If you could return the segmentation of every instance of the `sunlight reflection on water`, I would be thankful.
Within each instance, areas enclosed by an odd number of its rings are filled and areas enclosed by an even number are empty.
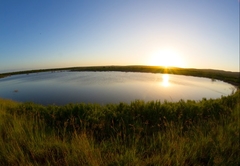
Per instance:
[[[162,79],[162,84],[164,87],[168,87],[169,85],[169,74],[163,74],[162,77],[163,81]]]

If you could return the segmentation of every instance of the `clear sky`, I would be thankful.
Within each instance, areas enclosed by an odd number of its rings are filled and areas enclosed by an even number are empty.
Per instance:
[[[218,69],[232,71],[239,71],[239,0],[74,0],[0,0],[0,72],[16,70],[84,66],[119,65],[151,65],[174,66],[189,68],[197,68]]]

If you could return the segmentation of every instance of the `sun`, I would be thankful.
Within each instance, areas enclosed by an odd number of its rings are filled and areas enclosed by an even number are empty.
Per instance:
[[[173,67],[184,67],[183,61],[179,54],[175,51],[171,49],[164,49],[156,52],[151,55],[149,61],[149,65],[154,66]]]

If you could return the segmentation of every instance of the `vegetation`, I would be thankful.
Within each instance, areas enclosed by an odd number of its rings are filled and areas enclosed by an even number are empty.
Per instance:
[[[180,101],[175,103],[169,102],[151,101],[153,102],[135,101],[130,104],[123,103],[103,105],[89,104],[70,104],[63,106],[58,106],[54,105],[44,106],[31,103],[18,103],[8,100],[0,99],[0,165],[113,165],[239,165],[240,162],[239,157],[240,153],[239,144],[239,118],[240,90],[236,93],[220,99],[210,100],[203,99],[199,102],[193,101]]]
[[[239,144],[239,131],[240,89],[232,95],[213,100],[190,101],[168,102],[153,101],[149,102],[139,101],[134,101],[130,104],[123,103],[102,105],[92,104],[68,104],[64,106],[58,106],[54,105],[44,106],[32,103],[18,103],[10,100],[0,99],[0,165],[95,165],[211,165],[239,165],[240,161],[239,157],[240,153]],[[72,71],[113,71],[136,72],[167,73],[205,77],[213,79],[218,79],[235,85],[239,87],[240,83],[239,72],[231,72],[216,70],[185,69],[179,68],[167,68],[148,66],[102,66],[100,67],[82,67],[68,68],[24,71],[0,74],[0,78],[17,74],[26,74],[39,72],[52,71],[52,72],[65,70]]]
[[[0,74],[0,78],[12,75],[21,74],[26,74],[40,72],[53,71],[51,72],[67,70],[70,71],[113,71],[132,72],[141,72],[160,73],[164,73],[175,74],[193,76],[203,77],[220,80],[230,83],[239,87],[240,87],[240,73],[238,72],[223,71],[221,70],[203,69],[177,68],[175,67],[167,68],[156,66],[94,66],[90,67],[79,67],[65,68],[47,69],[37,70],[23,71],[7,73]]]

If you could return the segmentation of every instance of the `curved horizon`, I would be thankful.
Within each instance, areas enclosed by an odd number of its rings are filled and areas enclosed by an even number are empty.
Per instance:
[[[137,65],[100,65],[84,66],[74,66],[58,67],[42,68],[29,68],[6,70],[0,71],[0,74],[5,74],[17,72],[24,72],[33,71],[50,70],[61,70],[73,68],[77,68],[92,67],[126,67],[137,66],[142,67],[140,66],[149,67],[164,68],[170,69],[173,68],[184,69],[188,69],[205,70],[211,70],[222,71],[229,72],[240,73],[240,71],[232,71],[219,69],[209,68],[198,68],[182,67],[170,66],[166,67],[164,66],[148,65],[139,65],[135,64]]]

